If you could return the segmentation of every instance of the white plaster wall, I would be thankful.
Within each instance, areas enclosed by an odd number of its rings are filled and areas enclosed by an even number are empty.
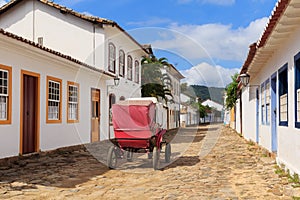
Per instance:
[[[32,22],[33,18],[33,2],[32,0],[28,0],[21,3],[20,3],[13,8],[12,8],[10,12],[6,12],[1,15],[0,20],[0,27],[7,31],[20,35],[25,38],[31,40],[33,40],[33,26]]]
[[[40,146],[41,151],[54,149],[60,147],[82,144],[90,142],[91,106],[91,88],[99,88],[101,91],[101,121],[100,119],[101,138],[106,137],[108,124],[106,106],[107,105],[106,98],[103,98],[103,91],[105,91],[105,78],[98,73],[87,69],[83,67],[78,69],[79,65],[75,64],[53,55],[37,50],[31,47],[28,49],[27,45],[21,47],[19,41],[16,46],[14,41],[0,35],[0,63],[4,65],[12,66],[13,73],[12,75],[13,79],[12,102],[13,100],[12,115],[12,125],[0,125],[0,132],[1,138],[0,143],[0,157],[6,157],[18,155],[20,142],[20,79],[21,69],[41,74],[40,75]],[[62,123],[58,124],[46,124],[46,76],[51,76],[62,79]],[[67,124],[67,118],[66,114],[67,104],[67,81],[74,81],[80,84],[80,88],[79,123],[75,124]]]
[[[298,27],[282,45],[278,47],[278,51],[276,51],[263,68],[256,75],[252,77],[250,84],[261,84],[269,78],[275,73],[286,63],[288,63],[288,80],[289,84],[288,93],[288,116],[289,120],[288,127],[280,126],[277,127],[278,140],[278,144],[277,159],[279,163],[284,163],[291,172],[295,172],[300,173],[300,161],[299,157],[300,153],[300,130],[295,127],[295,122],[294,115],[295,117],[294,90],[294,57],[300,50],[300,42],[299,38],[300,30]],[[260,125],[260,144],[266,148],[271,151],[271,130],[270,126],[265,125]],[[277,126],[279,123],[279,118],[277,115]],[[277,96],[278,94],[278,80],[277,82]],[[278,96],[277,98],[277,105],[279,105]],[[261,118],[259,123],[261,124]],[[256,107],[251,107],[254,109]]]
[[[242,108],[243,118],[242,122],[243,130],[243,135],[247,140],[256,141],[256,87],[247,87],[242,89],[242,101],[243,105]]]
[[[235,106],[236,110],[235,115],[236,116],[235,129],[238,133],[241,133],[241,128],[240,124],[241,126],[240,115],[240,100],[238,99],[236,103],[236,108]]]
[[[8,12],[1,15],[0,22],[0,27],[10,32],[14,33],[32,41],[37,42],[39,37],[43,37],[43,45],[54,50],[70,56],[88,64],[104,70],[105,65],[104,61],[105,37],[103,28],[99,25],[95,25],[85,20],[83,20],[70,14],[63,14],[58,10],[37,1],[28,0],[21,3],[16,6]]]
[[[34,22],[35,30],[35,40],[37,43],[38,37],[43,37],[44,42],[44,46],[46,46],[62,53],[73,57],[90,65],[94,66],[94,28],[92,23],[86,21],[74,16],[70,14],[62,14],[59,10],[36,1],[35,4],[35,18]]]

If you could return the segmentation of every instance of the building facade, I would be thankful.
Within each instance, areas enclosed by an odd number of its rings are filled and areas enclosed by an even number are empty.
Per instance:
[[[300,30],[299,22],[300,18],[299,11],[299,1],[295,0],[279,0],[266,27],[264,32],[258,42],[250,46],[250,50],[247,58],[240,73],[250,75],[250,83],[241,87],[241,95],[236,106],[236,127],[238,132],[242,133],[245,138],[256,142],[271,152],[275,152],[278,164],[284,164],[290,172],[300,174],[300,162],[299,158],[300,152],[300,128],[299,124],[300,118],[300,94],[299,90],[300,86],[300,42],[299,38]]]
[[[115,22],[97,17],[90,17],[45,0],[17,0],[11,1],[0,9],[0,89],[0,133],[2,138],[0,142],[0,158],[54,149],[62,147],[88,143],[106,139],[109,137],[110,117],[110,106],[116,101],[132,97],[140,97],[140,76],[141,72],[140,62],[142,57],[148,55],[147,51],[138,43]],[[118,78],[118,84],[113,83]]]

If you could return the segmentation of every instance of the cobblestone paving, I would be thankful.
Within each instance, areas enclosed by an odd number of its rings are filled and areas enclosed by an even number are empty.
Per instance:
[[[151,168],[152,164],[145,154],[134,154],[134,162],[129,163],[124,161],[120,162],[116,170],[110,170],[98,160],[105,162],[108,147],[112,144],[105,141],[98,144],[70,150],[60,150],[49,153],[43,153],[19,159],[5,160],[0,163],[0,199],[105,199],[217,199],[291,199],[295,196],[300,196],[300,188],[293,188],[286,178],[280,178],[275,172],[275,160],[265,156],[265,151],[247,142],[231,130],[220,125],[212,125],[204,127],[181,129],[172,141],[172,163],[168,166],[163,160],[163,151],[161,161],[162,169],[155,171]]]

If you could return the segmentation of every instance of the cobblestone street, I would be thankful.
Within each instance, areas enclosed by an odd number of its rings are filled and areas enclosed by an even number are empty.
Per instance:
[[[151,162],[145,154],[135,154],[133,162],[120,162],[116,170],[110,170],[101,162],[105,163],[109,142],[102,142],[98,144],[69,150],[60,150],[8,161],[0,163],[0,199],[124,199],[266,199],[292,199],[296,196],[300,196],[300,188],[293,188],[286,177],[279,177],[275,172],[275,160],[267,156],[265,151],[251,143],[247,142],[231,130],[220,125],[212,125],[204,127],[180,129],[172,141],[172,162],[169,166],[164,163],[164,153],[161,154],[161,170],[153,171]]]

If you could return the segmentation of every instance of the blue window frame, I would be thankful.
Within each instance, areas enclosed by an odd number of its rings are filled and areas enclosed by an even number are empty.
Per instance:
[[[263,125],[270,125],[270,80],[268,79],[263,83],[261,85],[261,121]]]
[[[270,99],[271,101],[270,92],[270,80],[268,79],[265,83],[265,102],[266,118],[266,124],[269,125],[270,125]]]
[[[295,126],[296,128],[300,128],[300,52],[294,57],[295,71]]]
[[[261,122],[264,126],[265,122],[265,83],[262,83],[261,86]]]
[[[279,126],[288,126],[288,72],[287,67],[288,69],[288,64],[286,64],[278,71],[279,87],[279,91],[278,96],[279,94]]]

